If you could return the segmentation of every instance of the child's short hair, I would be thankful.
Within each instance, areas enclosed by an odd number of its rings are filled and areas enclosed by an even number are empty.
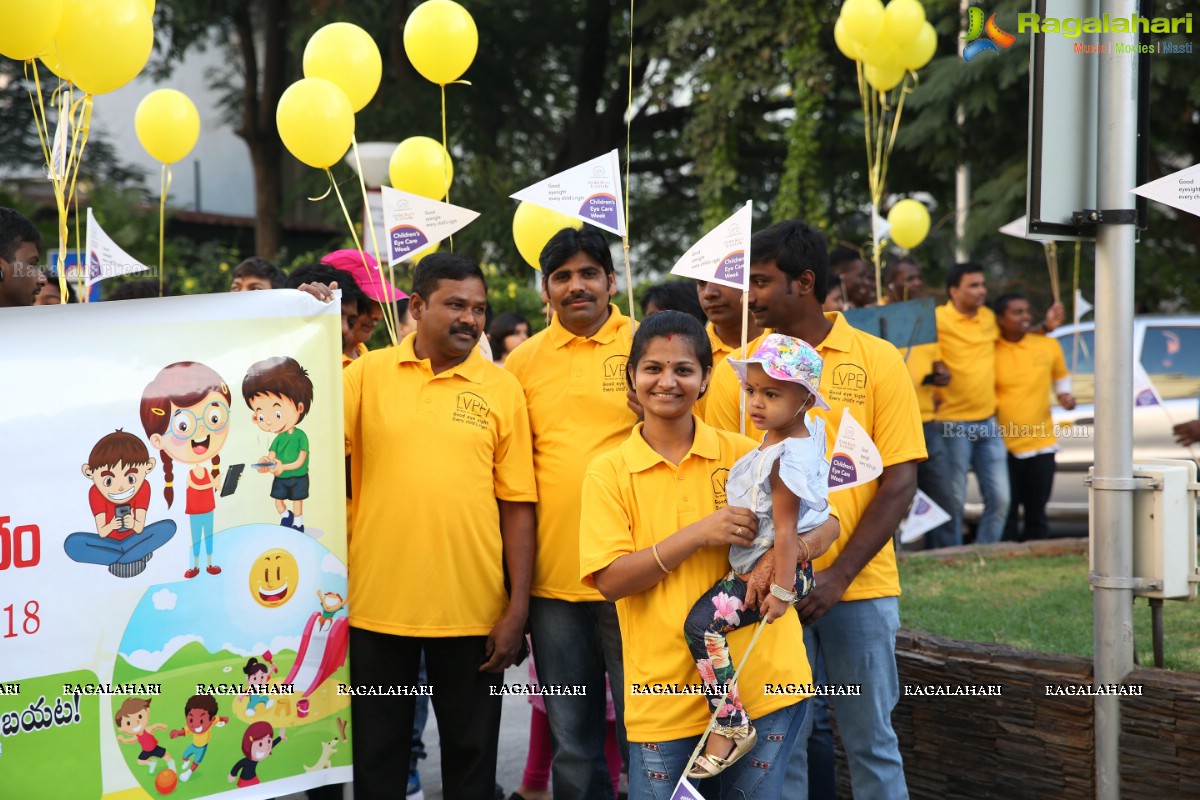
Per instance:
[[[115,723],[119,727],[123,718],[135,715],[149,708],[151,700],[143,698],[129,697],[121,705],[115,715]]]
[[[198,694],[189,698],[185,705],[185,715],[193,710],[199,710],[204,711],[208,714],[210,718],[215,718],[218,713],[218,705],[216,700],[212,695]]]
[[[93,470],[108,466],[112,466],[119,462],[128,467],[145,465],[149,463],[150,458],[148,449],[141,439],[130,433],[119,430],[104,436],[94,445],[88,458],[88,467]]]
[[[239,263],[234,269],[232,274],[234,278],[255,277],[268,281],[273,289],[287,287],[287,276],[285,272],[265,259],[253,255]]]
[[[272,725],[264,721],[258,721],[251,724],[244,733],[242,739],[241,747],[243,754],[246,758],[250,758],[250,750],[253,742],[263,738],[274,738],[274,731]]]
[[[253,408],[251,400],[256,396],[270,394],[287,398],[299,408],[303,404],[298,421],[303,420],[311,408],[313,397],[313,385],[306,370],[292,357],[273,357],[253,364],[247,372],[242,385],[242,392],[247,405]]]

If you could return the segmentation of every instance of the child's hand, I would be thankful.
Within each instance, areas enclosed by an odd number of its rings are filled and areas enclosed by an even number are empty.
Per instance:
[[[769,594],[762,603],[759,609],[759,613],[768,624],[772,623],[790,610],[791,605],[787,602]]]
[[[254,468],[261,474],[265,474],[271,469],[270,465],[271,461],[269,457],[264,456],[260,461],[255,463]]]
[[[184,729],[177,730],[170,730],[170,738],[173,739],[178,738],[186,734]]]

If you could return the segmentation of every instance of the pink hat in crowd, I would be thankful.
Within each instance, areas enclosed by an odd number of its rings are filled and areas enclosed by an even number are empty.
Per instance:
[[[406,293],[394,287],[384,279],[374,257],[367,253],[352,249],[343,249],[329,253],[321,259],[321,263],[346,272],[352,276],[360,289],[369,297],[377,302],[386,303],[409,297]]]

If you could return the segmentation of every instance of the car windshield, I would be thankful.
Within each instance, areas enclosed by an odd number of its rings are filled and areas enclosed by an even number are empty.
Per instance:
[[[1065,363],[1072,376],[1072,391],[1078,403],[1091,404],[1094,398],[1093,352],[1094,330],[1084,330],[1074,334],[1059,336],[1058,341],[1063,351]]]
[[[1141,364],[1160,394],[1164,399],[1193,398],[1200,394],[1200,327],[1187,325],[1149,324],[1146,329],[1141,352]]]

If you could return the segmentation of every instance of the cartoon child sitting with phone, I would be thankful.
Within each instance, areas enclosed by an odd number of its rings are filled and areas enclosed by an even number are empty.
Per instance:
[[[141,574],[154,551],[171,539],[176,531],[176,523],[168,519],[147,524],[146,519],[152,493],[146,478],[156,465],[145,444],[136,435],[118,430],[101,438],[93,447],[81,473],[93,483],[88,498],[96,529],[96,533],[86,532],[71,533],[64,541],[64,551],[75,562],[106,566],[111,574],[126,578]]]

